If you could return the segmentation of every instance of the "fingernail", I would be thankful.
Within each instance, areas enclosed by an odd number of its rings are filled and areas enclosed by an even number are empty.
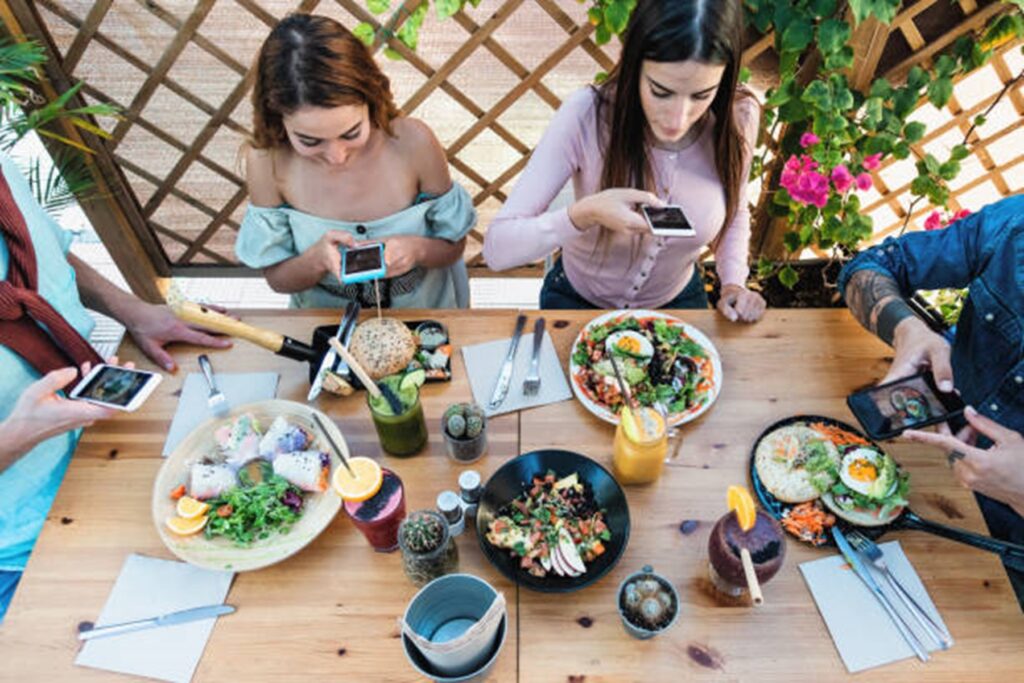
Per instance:
[[[174,367],[174,363],[170,362],[168,362],[164,364],[164,368],[168,371],[173,371]]]
[[[948,380],[944,380],[939,383],[939,389],[945,393],[950,393],[954,388],[952,382]]]
[[[971,416],[976,416],[979,414],[973,406],[967,406],[965,409],[965,413]]]

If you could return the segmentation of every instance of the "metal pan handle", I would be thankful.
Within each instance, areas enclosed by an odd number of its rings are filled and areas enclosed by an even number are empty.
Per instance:
[[[920,517],[908,509],[903,514],[897,525],[903,528],[919,530],[991,552],[1004,557],[1012,558],[1015,564],[1024,564],[1024,546],[996,539],[957,528],[948,526],[929,520]]]

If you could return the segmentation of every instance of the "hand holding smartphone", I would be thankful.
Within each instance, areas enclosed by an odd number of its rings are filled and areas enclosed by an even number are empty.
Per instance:
[[[938,389],[930,371],[881,385],[850,395],[847,400],[850,409],[872,439],[883,440],[894,438],[907,429],[915,429],[947,421],[962,414],[965,408],[963,401],[954,393],[944,393]]]
[[[696,237],[696,231],[689,222],[680,206],[676,205],[669,205],[664,207],[641,206],[641,210],[651,230],[654,235],[670,237]]]
[[[161,375],[145,371],[104,364],[100,364],[93,368],[68,394],[69,399],[80,400],[123,411],[135,411],[150,396],[162,379]]]
[[[341,269],[342,283],[351,284],[363,282],[381,278],[386,274],[386,266],[384,258],[384,246],[381,242],[361,247],[343,249]]]

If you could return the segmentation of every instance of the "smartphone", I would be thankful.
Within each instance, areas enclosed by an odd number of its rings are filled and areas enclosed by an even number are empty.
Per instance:
[[[370,245],[356,248],[346,249],[342,253],[342,281],[349,284],[363,282],[383,277],[387,271],[384,259],[384,246],[381,242]]]
[[[676,205],[670,205],[663,208],[647,206],[641,206],[641,210],[651,230],[654,235],[672,237],[696,237],[696,232],[687,219],[681,207]]]
[[[848,397],[847,402],[851,410],[870,437],[877,440],[891,439],[907,429],[915,429],[943,422],[961,415],[966,406],[957,394],[940,392],[930,371],[854,393]]]
[[[104,364],[99,364],[71,390],[69,399],[81,400],[124,411],[135,411],[149,397],[163,377],[159,374]]]

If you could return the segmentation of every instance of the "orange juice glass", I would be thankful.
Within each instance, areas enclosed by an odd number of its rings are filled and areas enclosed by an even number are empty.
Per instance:
[[[669,437],[665,419],[661,414],[651,408],[641,407],[632,411],[632,420],[622,415],[616,430],[613,445],[613,469],[616,479],[622,484],[644,484],[654,482],[661,476],[666,459]]]

